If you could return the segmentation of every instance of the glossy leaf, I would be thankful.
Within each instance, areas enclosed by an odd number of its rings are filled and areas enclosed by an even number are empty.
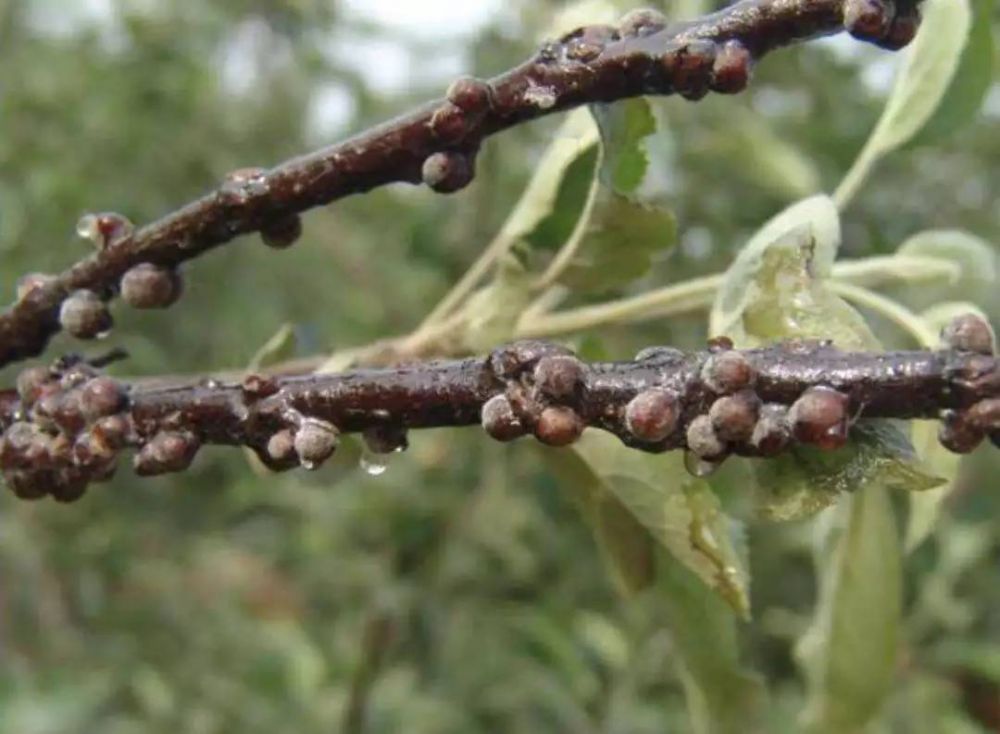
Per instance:
[[[734,536],[738,528],[724,513],[718,500],[706,483],[687,474],[679,452],[657,456],[646,455],[627,448],[609,434],[591,429],[572,449],[590,472],[585,474],[577,464],[573,493],[584,498],[585,513],[597,527],[602,527],[595,511],[603,497],[612,496],[634,516],[645,530],[681,563],[721,596],[735,611],[744,616],[749,614],[749,579]]]
[[[806,672],[808,681],[808,705],[804,715],[809,731],[826,734],[860,730],[877,713],[890,689],[896,668],[902,593],[901,546],[888,490],[876,481],[854,495],[839,508],[838,524],[817,551],[822,580],[818,608],[813,625],[797,647],[797,655]]]
[[[684,685],[693,731],[697,734],[752,734],[760,731],[760,718],[766,704],[766,690],[760,678],[750,672],[740,661],[737,621],[722,599],[715,595],[687,568],[675,558],[667,558],[662,561],[659,586],[664,596],[671,638],[678,651],[676,661]]]
[[[912,141],[942,106],[952,85],[966,83],[958,74],[964,51],[969,41],[973,17],[971,0],[927,0],[922,6],[924,19],[917,37],[906,52],[906,56],[882,114],[874,130],[835,194],[839,206],[844,207],[856,193],[878,159]],[[960,118],[958,108],[954,107],[941,113],[955,116],[951,122],[941,121],[942,126],[957,125]]]
[[[739,347],[758,346],[788,339],[828,339],[841,349],[879,349],[879,344],[859,313],[826,287],[824,280],[830,273],[840,239],[839,218],[830,198],[813,197],[790,207],[769,222],[749,241],[729,270],[712,311],[711,334],[730,336]],[[790,520],[811,515],[835,502],[841,493],[854,491],[875,480],[885,486],[923,490],[942,481],[921,470],[905,435],[891,422],[867,422],[855,427],[850,445],[833,453],[803,446],[793,448],[788,454],[770,460],[748,462],[753,476],[756,511],[761,517],[773,520]]]

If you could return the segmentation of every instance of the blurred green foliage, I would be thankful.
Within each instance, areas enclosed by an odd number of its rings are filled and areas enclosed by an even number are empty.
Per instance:
[[[30,505],[0,496],[0,733],[165,732],[600,732],[628,734],[691,730],[684,690],[693,679],[719,681],[701,706],[758,687],[718,659],[691,654],[706,644],[681,622],[707,609],[722,616],[690,573],[667,563],[667,583],[624,601],[611,581],[589,531],[532,446],[499,447],[470,431],[425,433],[378,478],[358,470],[356,450],[318,473],[258,476],[238,451],[209,451],[183,476],[138,481],[127,471],[74,506]],[[442,39],[408,36],[349,14],[332,1],[108,2],[109,13],[61,21],[62,2],[0,0],[0,286],[7,294],[23,272],[61,268],[84,253],[72,230],[80,213],[109,208],[146,222],[209,188],[231,168],[272,163],[364,127],[438,94],[448,79],[417,75],[391,94],[370,82],[375,58],[357,49],[403,45],[417,59],[448,50],[464,71],[490,76],[530,52],[555,3],[511,2],[494,22],[472,36]],[[169,313],[115,311],[119,326],[107,343],[131,352],[122,374],[208,371],[245,365],[284,323],[293,323],[301,356],[329,351],[412,330],[497,232],[559,123],[550,119],[487,142],[475,186],[452,198],[400,185],[308,214],[304,241],[290,252],[275,253],[248,238],[204,257],[186,269],[187,296]],[[653,101],[662,128],[650,145],[656,176],[678,221],[679,242],[632,291],[721,271],[758,226],[793,200],[837,186],[881,114],[892,56],[851,43],[828,41],[781,52],[761,64],[750,92],[738,97]],[[966,462],[935,532],[904,560],[902,652],[892,692],[872,732],[976,732],[1000,721],[1000,455],[985,451]],[[958,227],[1000,243],[1000,87],[994,84],[978,120],[949,137],[893,154],[883,161],[844,215],[841,254],[852,257],[891,252],[913,232]],[[740,639],[744,662],[768,683],[763,732],[796,732],[806,696],[792,653],[817,600],[809,521],[749,527],[752,621],[717,628]],[[682,318],[593,333],[586,346],[620,358],[651,342],[693,347],[705,339],[705,319]],[[318,104],[347,99],[347,118],[335,133],[312,125]],[[895,327],[875,317],[871,324],[886,347],[913,346]],[[1000,323],[1000,295],[978,293],[979,307]],[[704,0],[686,0],[668,9],[689,14],[707,9]],[[892,294],[913,304],[920,296],[899,285]],[[1000,34],[1000,12],[979,19]],[[60,337],[51,354],[78,346]]]

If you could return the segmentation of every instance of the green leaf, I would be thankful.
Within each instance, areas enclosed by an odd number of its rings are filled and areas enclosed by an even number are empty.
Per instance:
[[[759,677],[749,672],[740,662],[737,621],[722,599],[705,586],[695,574],[674,558],[665,558],[661,564],[659,588],[663,595],[671,638],[679,654],[675,658],[684,685],[693,731],[697,734],[746,734],[760,730],[759,722],[766,703],[766,690]]]
[[[797,278],[800,290],[803,278],[815,279],[828,277],[840,246],[841,234],[839,214],[832,200],[825,196],[815,196],[796,203],[769,220],[743,247],[730,267],[713,305],[710,317],[710,334],[715,335],[728,335],[733,338],[748,338],[747,327],[743,322],[747,309],[770,297],[766,290],[774,287],[776,274],[786,268]],[[777,244],[776,261],[765,264],[765,256]],[[783,280],[779,293],[773,294],[777,298],[790,293]]]
[[[871,483],[840,507],[839,522],[818,552],[821,580],[819,604],[813,625],[800,642],[796,652],[808,679],[808,701],[805,718],[809,731],[831,734],[858,731],[876,715],[892,685],[896,664],[902,596],[901,547],[888,490],[877,483]]]
[[[892,489],[912,491],[915,496],[924,496],[923,491],[939,487],[945,480],[927,471],[935,468],[919,461],[909,440],[897,424],[885,421],[868,421],[852,428],[850,445],[836,451],[826,451],[806,446],[795,447],[786,455],[771,460],[751,462],[754,490],[755,509],[758,516],[770,521],[790,521],[810,516],[835,503],[841,496],[873,483]]]
[[[683,457],[677,452],[659,456],[646,455],[623,446],[613,435],[598,431],[587,431],[571,452],[576,455],[575,473],[572,478],[563,473],[564,480],[572,480],[571,490],[577,497],[584,496],[585,515],[595,524],[595,502],[605,497],[613,497],[632,514],[645,530],[675,558],[721,596],[738,614],[749,615],[749,579],[734,536],[738,528],[723,512],[718,499],[704,481],[690,476],[683,467]],[[552,459],[563,463],[570,461],[557,456]]]
[[[596,169],[599,141],[598,129],[591,115],[585,109],[578,109],[568,115],[536,167],[534,175],[514,210],[505,223],[500,237],[511,242],[523,239],[540,248],[555,249],[568,237],[581,213]]]
[[[964,49],[952,82],[934,114],[912,142],[917,145],[934,144],[947,139],[965,125],[975,119],[992,84],[994,68],[994,43],[991,22],[991,13],[994,7],[994,0],[973,0],[973,17]]]
[[[922,7],[924,18],[918,35],[907,51],[904,61],[882,115],[865,145],[835,194],[835,198],[841,208],[849,202],[880,158],[912,141],[942,106],[953,83],[966,83],[957,75],[964,50],[969,42],[972,25],[972,9],[969,0],[926,0]],[[941,126],[958,125],[960,110],[952,109],[941,114],[956,115],[951,121],[942,118]]]
[[[929,230],[913,235],[901,244],[897,251],[900,255],[907,255],[939,258],[955,264],[960,268],[960,276],[954,281],[941,286],[928,285],[912,296],[922,305],[927,306],[956,296],[975,301],[985,301],[991,297],[998,279],[997,252],[994,244],[972,234],[959,230]]]
[[[574,256],[558,280],[576,291],[602,292],[622,287],[647,274],[655,257],[676,244],[676,221],[668,210],[601,189],[598,193],[589,222]]]
[[[727,273],[711,313],[712,335],[727,335],[740,347],[760,346],[788,339],[831,339],[840,349],[879,349],[877,340],[859,313],[826,287],[825,278],[830,274],[840,239],[839,217],[831,199],[820,195],[794,205],[767,223],[739,254]],[[920,470],[906,436],[892,423],[868,421],[854,428],[850,445],[838,451],[828,452],[800,445],[779,458],[749,462],[756,510],[761,517],[772,520],[791,520],[811,515],[836,501],[841,493],[854,491],[870,482],[907,489],[923,489],[940,484],[941,480]]]
[[[643,140],[657,132],[657,122],[649,104],[645,99],[633,99],[614,104],[592,105],[590,109],[600,132],[603,152],[599,176],[602,185],[618,194],[626,195],[634,193],[644,180],[649,169],[649,158]]]

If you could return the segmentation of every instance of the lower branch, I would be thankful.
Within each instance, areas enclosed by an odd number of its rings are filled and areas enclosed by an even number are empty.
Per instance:
[[[941,442],[956,452],[969,452],[988,435],[1000,441],[1000,370],[990,326],[975,316],[962,316],[944,331],[947,350],[879,353],[845,353],[823,342],[792,342],[760,349],[737,350],[725,339],[716,339],[706,351],[687,353],[668,348],[646,349],[632,361],[586,364],[564,348],[544,342],[520,342],[498,349],[487,357],[339,373],[283,376],[251,375],[240,381],[120,382],[79,361],[23,371],[16,390],[0,394],[0,468],[9,487],[21,497],[72,500],[81,496],[89,482],[110,478],[123,449],[138,449],[132,465],[141,476],[186,470],[202,445],[249,446],[271,469],[316,468],[334,453],[341,433],[362,433],[371,450],[384,454],[406,448],[408,429],[479,425],[496,440],[507,441],[530,434],[551,447],[573,444],[588,426],[612,432],[627,445],[651,453],[683,448],[705,463],[717,464],[731,454],[770,458],[798,442],[835,450],[845,445],[854,421],[871,418],[942,418]]]

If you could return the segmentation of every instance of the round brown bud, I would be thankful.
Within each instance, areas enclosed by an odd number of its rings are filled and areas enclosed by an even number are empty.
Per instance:
[[[72,436],[80,432],[85,426],[87,421],[84,415],[79,394],[74,392],[59,394],[54,394],[40,400],[35,409],[36,413],[51,419],[62,432]]]
[[[847,444],[849,433],[849,397],[833,389],[822,387],[817,387],[806,390],[792,406],[789,415],[793,436],[800,442],[816,446],[825,450],[831,450],[840,448]]]
[[[721,397],[712,404],[709,414],[714,429],[718,437],[725,442],[744,443],[750,440],[756,426],[760,412],[760,401],[757,395],[751,390],[744,390],[729,396]]]
[[[49,451],[50,438],[40,430],[36,424],[23,421],[19,421],[11,424],[4,432],[0,444],[0,461],[4,468],[31,468],[35,464],[45,460]]]
[[[1000,398],[993,398],[980,401],[975,404],[967,411],[968,422],[977,429],[987,433],[1000,431]]]
[[[709,352],[716,353],[733,350],[735,345],[731,338],[725,335],[708,338],[707,345]]]
[[[121,298],[129,305],[138,309],[150,309],[165,308],[173,304],[179,298],[182,289],[181,280],[175,270],[147,263],[142,263],[131,268],[123,276],[120,283]]]
[[[955,411],[946,411],[942,416],[942,423],[939,429],[939,442],[948,450],[957,454],[968,454],[975,450],[985,438],[984,432],[972,424],[967,413]]]
[[[724,458],[728,452],[726,444],[716,432],[711,419],[708,415],[700,415],[690,422],[686,432],[686,438],[688,449],[694,454],[702,459],[709,461],[718,461]]]
[[[34,293],[39,292],[44,288],[55,283],[58,279],[56,276],[42,273],[30,273],[18,279],[16,286],[16,297],[18,301],[24,300]]]
[[[308,470],[312,470],[316,468],[332,456],[339,444],[339,432],[334,425],[326,421],[313,418],[306,418],[294,433],[294,449],[302,466]]]
[[[714,42],[704,39],[696,39],[687,43],[677,51],[673,60],[666,65],[674,87],[681,96],[691,101],[696,101],[704,97],[710,89],[711,79],[717,48]]]
[[[759,455],[766,458],[778,455],[784,451],[791,441],[791,431],[788,419],[788,410],[785,406],[778,404],[766,404],[761,408],[759,418],[751,436],[750,443]]]
[[[446,97],[449,102],[466,113],[475,114],[484,114],[489,108],[491,104],[491,89],[489,84],[473,77],[465,76],[454,81],[449,87],[446,93]]]
[[[269,439],[266,447],[266,451],[269,458],[276,462],[285,462],[291,460],[295,455],[295,448],[294,435],[291,430],[283,429],[273,434]]]
[[[844,27],[851,35],[860,40],[872,42],[879,41],[888,35],[892,22],[893,14],[883,0],[847,0],[844,6]]]
[[[619,22],[620,33],[624,38],[646,36],[663,30],[668,24],[668,19],[664,14],[652,9],[635,9],[623,16]]]
[[[112,325],[112,318],[105,303],[91,290],[78,290],[61,303],[59,315],[59,322],[61,327],[73,336],[82,339],[93,339],[108,331]]]
[[[27,470],[4,470],[3,475],[4,482],[10,491],[16,495],[19,499],[31,501],[41,499],[47,496],[50,485],[50,479],[43,473]]]
[[[585,428],[585,424],[582,418],[574,411],[568,408],[560,406],[547,407],[542,411],[535,429],[535,435],[540,442],[549,446],[560,447],[571,445],[579,439]]]
[[[584,383],[584,368],[582,364],[576,357],[568,355],[553,355],[542,357],[536,364],[533,375],[535,385],[540,392],[554,400],[561,401],[570,399],[575,396]]]
[[[942,341],[952,349],[986,355],[991,355],[995,353],[996,345],[995,335],[991,326],[986,320],[973,313],[967,313],[956,317],[943,328],[941,335]]]
[[[41,397],[44,387],[52,382],[53,377],[48,367],[36,366],[21,371],[18,375],[16,381],[17,392],[23,405],[29,407]]]
[[[503,395],[496,395],[490,399],[483,405],[481,413],[481,422],[484,429],[493,439],[503,442],[512,441],[524,435],[525,429],[516,415],[507,397]]]
[[[714,393],[722,395],[733,393],[753,386],[756,379],[756,372],[747,358],[743,353],[736,351],[724,351],[711,355],[706,361],[701,372],[701,377],[706,386]]]
[[[681,411],[680,401],[674,393],[663,389],[650,389],[637,394],[628,404],[625,411],[625,424],[628,431],[638,440],[650,443],[658,443],[665,440],[676,431]]]
[[[434,153],[424,161],[422,168],[422,179],[427,186],[440,193],[452,193],[463,189],[473,180],[474,174],[473,166],[469,156],[461,153],[450,151]]]
[[[910,44],[916,36],[921,22],[920,8],[914,5],[912,7],[908,7],[897,14],[887,35],[879,41],[876,42],[879,47],[894,51],[899,50]]]
[[[114,461],[116,454],[116,450],[104,441],[99,433],[87,432],[78,437],[72,447],[72,453],[74,464],[87,470],[101,468]]]
[[[714,62],[711,78],[711,88],[718,93],[731,94],[741,92],[748,86],[751,74],[753,62],[753,57],[749,50],[740,42],[736,40],[731,40],[724,43],[719,49]]]
[[[98,418],[111,415],[121,410],[125,404],[126,396],[125,391],[119,382],[109,377],[101,376],[89,380],[80,390],[79,404],[84,417],[91,422]]]
[[[116,450],[123,448],[126,444],[129,432],[129,421],[121,415],[109,415],[109,416],[98,419],[90,429],[90,433],[97,439],[109,447]]]
[[[193,460],[200,446],[200,441],[196,436],[188,432],[163,431],[157,434],[144,445],[134,459],[134,470],[140,476],[151,476],[182,471],[188,468]]]
[[[303,233],[303,222],[299,215],[293,213],[268,222],[262,226],[260,233],[262,242],[269,247],[275,249],[285,249],[295,244],[301,237]]]
[[[82,498],[86,493],[88,482],[85,476],[75,471],[62,471],[58,473],[49,490],[52,497],[58,502],[66,504],[75,502]]]
[[[445,102],[432,114],[429,124],[431,131],[440,142],[449,145],[460,143],[468,134],[471,121],[468,117],[468,113],[458,106],[450,102]]]

